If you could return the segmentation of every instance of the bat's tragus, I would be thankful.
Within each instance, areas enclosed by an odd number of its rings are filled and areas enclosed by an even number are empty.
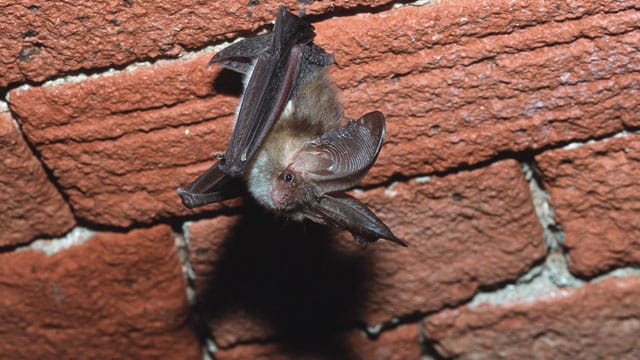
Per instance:
[[[357,241],[364,244],[383,238],[407,247],[365,204],[343,192],[358,183],[366,174],[377,158],[385,136],[385,116],[377,111],[366,114],[357,120],[350,120],[343,126],[343,109],[338,100],[333,86],[325,75],[325,68],[333,63],[333,57],[312,42],[315,34],[311,25],[280,6],[272,32],[245,39],[229,46],[214,56],[209,62],[241,73],[248,77],[236,116],[233,132],[225,154],[217,156],[218,161],[184,189],[177,189],[184,205],[191,208],[236,197],[242,195],[242,182],[246,183],[248,191],[265,208],[297,220],[305,219],[350,231]]]

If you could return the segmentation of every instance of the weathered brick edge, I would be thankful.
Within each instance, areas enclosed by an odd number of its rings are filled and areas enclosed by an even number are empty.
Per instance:
[[[0,248],[4,247],[22,245],[39,237],[53,237],[62,235],[68,231],[76,224],[68,204],[48,177],[40,161],[33,153],[23,138],[18,126],[7,109],[5,103],[0,102],[0,173]]]

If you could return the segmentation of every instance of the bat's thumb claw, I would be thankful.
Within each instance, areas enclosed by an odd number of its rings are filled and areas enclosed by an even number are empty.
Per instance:
[[[353,238],[362,246],[365,247],[370,243],[374,242],[378,240],[377,238],[368,238],[358,234],[354,233],[352,233]],[[392,234],[392,236],[383,238],[404,247],[408,247],[408,244],[395,236],[395,235]]]
[[[190,209],[197,207],[198,205],[193,196],[192,197],[193,194],[181,188],[177,188],[177,192],[181,199],[184,206]]]

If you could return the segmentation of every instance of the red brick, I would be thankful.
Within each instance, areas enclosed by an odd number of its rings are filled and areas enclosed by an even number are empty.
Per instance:
[[[369,340],[361,332],[351,331],[340,335],[334,343],[324,343],[319,347],[296,348],[284,343],[253,344],[239,345],[230,349],[223,349],[216,352],[216,359],[224,360],[259,359],[353,359],[390,360],[420,359],[421,355],[421,346],[419,340],[418,327],[414,325],[405,325],[396,329],[385,331],[377,340]]]
[[[75,221],[69,207],[56,188],[49,180],[39,161],[30,150],[9,113],[0,110],[0,184],[0,238],[0,247],[25,243],[37,237],[50,237],[62,235],[74,226]]]
[[[189,308],[174,244],[174,236],[169,226],[161,225],[149,229],[135,230],[125,234],[111,233],[98,233],[82,244],[49,255],[34,249],[0,254],[0,335],[2,339],[0,350],[4,357],[14,359],[156,358],[177,359],[200,359],[198,340],[187,321]]]
[[[499,305],[482,304],[474,308],[464,307],[442,312],[425,319],[427,340],[433,341],[437,350],[446,358],[503,359],[535,358],[540,359],[636,359],[640,353],[640,304],[637,300],[640,296],[640,276],[631,276],[626,278],[612,278],[588,284],[578,289],[557,290],[530,304],[518,303]]]
[[[0,23],[0,56],[4,70],[0,75],[0,88],[16,82],[33,81],[39,82],[57,75],[79,70],[100,68],[126,64],[134,61],[177,56],[184,49],[201,48],[210,43],[232,38],[241,33],[257,30],[274,19],[278,1],[260,1],[254,6],[248,6],[247,2],[221,1],[211,3],[184,0],[165,3],[160,6],[153,2],[123,0],[118,2],[101,0],[85,4],[81,2],[66,2],[58,3],[42,1],[35,3],[23,0],[2,5],[2,18],[11,20]],[[389,1],[337,1],[332,3],[316,2],[306,6],[307,14],[320,14],[337,9],[347,9],[359,6],[376,6]],[[299,2],[290,0],[285,2],[294,11],[300,8]]]
[[[633,8],[634,2],[582,1],[555,3],[540,1],[514,3],[513,1],[493,1],[489,7],[484,2],[448,1],[421,7],[407,7],[382,13],[333,19],[317,24],[318,41],[335,55],[338,66],[331,73],[340,88],[347,115],[355,118],[375,108],[388,116],[387,142],[369,177],[375,181],[382,181],[391,174],[422,174],[486,160],[503,152],[527,150],[619,131],[625,126],[640,126],[639,111],[640,54],[635,46],[640,40],[640,11]]]
[[[547,151],[536,157],[544,183],[550,194],[550,202],[555,211],[556,221],[565,232],[565,244],[569,251],[569,261],[571,271],[582,276],[591,276],[619,266],[637,264],[640,260],[640,147],[640,134],[636,134],[588,144],[572,149],[562,149]]]
[[[217,91],[210,85],[220,69],[207,71],[206,64],[211,55],[201,55],[185,61],[166,62],[112,75],[47,87],[37,87],[11,92],[11,107],[17,113],[27,135],[41,153],[44,161],[51,169],[68,196],[77,216],[96,223],[124,226],[137,222],[149,222],[160,217],[172,215],[184,215],[193,213],[182,205],[175,191],[178,186],[187,184],[212,163],[211,151],[224,151],[229,135],[236,99],[224,94],[212,97]]]
[[[635,46],[640,40],[640,14],[631,1],[607,2],[576,2],[556,4],[540,1],[515,4],[502,0],[487,6],[480,2],[446,2],[418,7],[409,6],[372,14],[338,17],[316,23],[317,41],[335,55],[338,65],[330,72],[339,87],[348,116],[356,117],[376,108],[388,115],[387,143],[365,184],[380,183],[397,173],[410,176],[451,169],[484,161],[504,152],[529,150],[618,131],[627,126],[638,126],[638,91],[640,56]],[[11,91],[11,105],[25,131],[58,179],[78,217],[97,223],[124,226],[170,216],[193,214],[180,205],[174,189],[185,184],[212,163],[211,152],[225,149],[237,99],[217,92],[210,84],[216,78],[219,86],[240,85],[240,79],[218,78],[219,70],[205,70],[204,65],[210,55],[203,54],[184,61],[159,62],[151,66],[84,81]],[[258,19],[270,19],[266,11]],[[325,3],[313,11],[327,8]]]
[[[363,249],[345,233],[334,239],[319,226],[276,223],[265,214],[248,214],[243,217],[226,216],[192,223],[186,227],[190,240],[190,253],[196,276],[196,289],[210,320],[211,329],[218,345],[225,346],[254,339],[295,338],[304,331],[321,336],[359,321],[372,325],[417,312],[431,312],[469,300],[480,286],[489,286],[517,278],[543,257],[545,252],[541,229],[532,206],[527,184],[517,161],[505,160],[477,170],[462,172],[444,177],[396,184],[387,189],[378,188],[354,194],[370,206],[398,235],[409,243],[408,249],[381,240]]]

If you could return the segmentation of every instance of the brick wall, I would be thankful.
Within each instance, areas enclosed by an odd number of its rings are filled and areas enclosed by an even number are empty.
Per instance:
[[[361,1],[314,2],[304,6],[317,31],[316,42],[335,56],[337,64],[330,70],[349,118],[380,109],[388,118],[386,142],[375,166],[353,195],[365,202],[410,246],[404,249],[384,241],[361,248],[345,234],[311,224],[295,224],[271,217],[249,201],[236,200],[191,211],[181,205],[175,191],[213,163],[211,153],[225,150],[240,89],[240,76],[204,66],[214,53],[235,39],[267,29],[277,7],[273,1],[68,1],[0,1],[0,310],[0,354],[12,359],[57,358],[156,358],[177,359],[313,358],[412,359],[423,358],[637,358],[640,354],[640,153],[640,1],[467,1],[419,2]],[[287,0],[287,7],[297,12],[302,3]]]

